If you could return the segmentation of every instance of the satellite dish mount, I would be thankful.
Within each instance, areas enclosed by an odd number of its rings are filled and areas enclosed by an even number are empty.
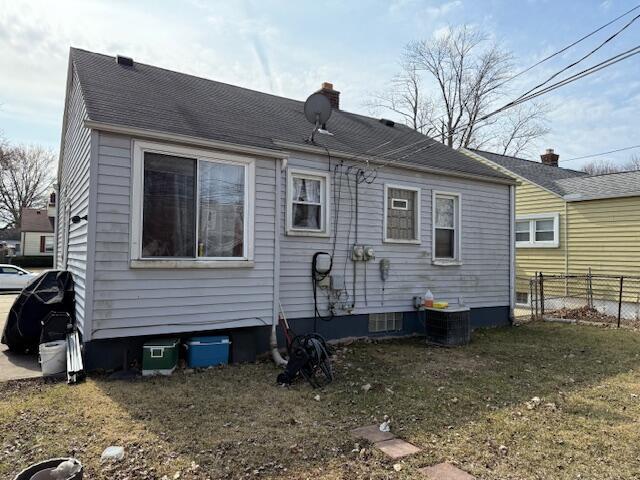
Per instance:
[[[330,101],[322,93],[314,93],[307,98],[304,105],[304,111],[306,119],[315,126],[310,136],[307,140],[310,143],[314,143],[315,136],[316,132],[332,135],[331,133],[326,130],[326,123],[330,118],[332,111]]]

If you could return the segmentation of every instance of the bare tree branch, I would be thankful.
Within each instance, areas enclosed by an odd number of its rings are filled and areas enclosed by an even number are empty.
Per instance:
[[[592,175],[598,175],[622,172],[631,171],[636,171],[640,170],[640,156],[634,154],[628,161],[621,163],[615,163],[610,160],[594,160],[583,165],[582,170]]]
[[[440,37],[408,43],[401,59],[402,73],[391,84],[388,89],[374,97],[370,105],[388,110],[403,118],[407,125],[426,134],[443,132],[443,143],[455,148],[485,145],[512,154],[525,151],[531,141],[547,133],[544,107],[539,104],[524,106],[515,112],[509,111],[486,120],[479,120],[509,93],[505,84],[511,73],[513,65],[513,55],[489,40],[489,36],[466,25],[457,28],[451,27]]]
[[[26,207],[41,207],[46,206],[46,200],[52,186],[54,177],[55,154],[39,146],[12,146],[5,142],[0,141],[0,228],[15,228],[20,226],[21,216],[21,210]]]

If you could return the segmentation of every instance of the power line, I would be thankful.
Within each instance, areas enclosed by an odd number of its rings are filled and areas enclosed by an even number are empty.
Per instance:
[[[625,151],[633,149],[640,148],[640,144],[636,145],[635,145],[617,149],[609,151],[593,154],[561,160],[560,161],[564,161],[565,162],[584,159],[589,158],[596,157],[618,152]]]
[[[620,19],[626,16],[632,12],[640,8],[640,4],[636,6],[589,33],[558,51],[542,59],[533,65],[523,70],[506,80],[501,85],[518,77],[528,72],[539,65],[563,53],[588,38],[589,38]]]
[[[590,37],[601,31],[612,24],[636,10],[640,8],[640,4],[636,6],[606,23],[575,41],[559,50],[551,54],[532,65],[512,76],[507,78],[503,82],[498,84],[495,88],[496,89],[504,85],[514,79],[519,77],[545,62],[561,54]],[[572,65],[568,66],[567,69],[577,64],[589,56],[611,40],[625,29],[639,17],[635,17],[629,24],[625,25],[622,29],[614,34],[595,50]],[[528,92],[526,92],[523,96],[538,88],[557,76],[561,71],[555,75]],[[447,114],[443,114],[429,122],[433,124],[444,118]]]
[[[537,97],[543,95],[594,73],[640,53],[640,45],[624,52],[620,53],[586,69],[551,85],[544,89],[508,103],[492,112],[483,116],[476,120],[476,123],[492,117],[501,112],[525,102]],[[454,133],[458,130],[469,127],[469,122],[459,127],[450,133]]]
[[[599,45],[577,60],[568,65],[552,75],[543,82],[537,85],[521,95],[519,98],[525,97],[527,95],[543,86],[555,78],[562,73],[577,65],[594,54],[619,35],[636,21],[640,18],[640,14],[633,18],[620,29],[603,41]]]

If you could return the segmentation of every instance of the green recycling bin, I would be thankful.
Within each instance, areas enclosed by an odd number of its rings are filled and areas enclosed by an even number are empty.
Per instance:
[[[158,375],[171,375],[177,366],[179,349],[179,338],[157,338],[144,343],[143,348],[143,353],[142,372],[143,376]]]

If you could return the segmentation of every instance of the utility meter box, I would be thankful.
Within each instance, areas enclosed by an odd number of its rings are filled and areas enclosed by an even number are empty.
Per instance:
[[[179,342],[179,338],[157,338],[143,344],[143,351],[142,372],[143,376],[158,375],[171,375],[177,366],[178,358]]]

